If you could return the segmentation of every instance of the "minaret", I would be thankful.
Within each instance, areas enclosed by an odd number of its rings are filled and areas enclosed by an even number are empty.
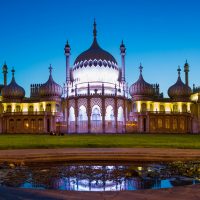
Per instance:
[[[70,81],[70,49],[71,51],[70,46],[68,42],[67,40],[67,42],[64,49],[66,58],[66,82],[69,83]]]
[[[2,68],[4,77],[4,86],[8,85],[7,84],[7,77],[8,69],[6,63],[7,62],[5,62]]]
[[[125,59],[126,49],[122,39],[122,42],[120,46],[121,61],[121,81],[124,82],[125,82]]]
[[[185,83],[188,87],[189,85],[189,76],[188,78],[189,70],[189,64],[187,63],[187,59],[184,66],[185,78]]]

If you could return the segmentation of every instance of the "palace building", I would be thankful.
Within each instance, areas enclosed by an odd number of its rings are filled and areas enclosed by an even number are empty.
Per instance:
[[[1,96],[0,97],[0,132],[5,133],[48,133],[53,132],[69,134],[94,133],[132,133],[136,132],[165,133],[200,133],[200,88],[193,86],[193,90],[189,86],[189,65],[186,60],[184,67],[185,79],[184,83],[180,76],[181,70],[178,66],[178,75],[177,80],[168,90],[168,94],[169,98],[165,98],[159,89],[159,85],[147,83],[144,79],[142,74],[143,66],[139,66],[139,79],[129,87],[126,82],[125,63],[126,48],[122,40],[120,47],[121,60],[119,65],[113,56],[108,52],[101,48],[97,40],[97,33],[96,24],[94,21],[93,30],[93,41],[90,47],[76,58],[73,65],[70,64],[70,54],[71,49],[68,40],[65,46],[64,51],[66,59],[66,80],[63,88],[54,81],[52,73],[52,66],[49,67],[49,79],[43,84],[31,84],[30,89],[30,97],[25,97],[25,91],[22,87],[18,85],[15,79],[15,70],[12,69],[12,81],[7,85],[7,78],[8,68],[5,62],[3,66],[4,83],[0,85]]]

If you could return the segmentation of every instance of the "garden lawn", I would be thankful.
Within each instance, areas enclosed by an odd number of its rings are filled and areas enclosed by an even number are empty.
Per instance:
[[[2,134],[0,137],[0,149],[22,149],[45,148],[65,148],[72,147],[77,148],[75,147],[84,148],[101,148],[99,147],[109,148],[113,147],[120,148],[124,148],[144,147],[151,148],[149,147],[156,148],[175,148],[200,149],[200,135],[172,134],[127,134],[105,135],[72,135],[60,136],[40,135],[24,134],[10,135]]]

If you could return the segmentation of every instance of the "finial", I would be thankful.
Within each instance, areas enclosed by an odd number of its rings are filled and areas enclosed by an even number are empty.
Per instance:
[[[179,65],[177,71],[178,71],[178,75],[180,78],[180,75],[181,69]]]
[[[66,46],[67,47],[69,47],[70,46],[68,41],[67,39]]]
[[[14,72],[15,74],[14,66],[11,71],[12,72],[12,76],[14,79]]]
[[[52,69],[53,69],[51,65],[50,63],[49,70],[50,76],[52,73]]]
[[[94,17],[93,30],[93,35],[95,39],[97,35],[96,25],[96,21]]]
[[[140,62],[139,71],[140,69],[140,74],[142,74],[142,72],[143,68],[141,63]]]
[[[187,58],[185,63],[188,64],[187,60]]]

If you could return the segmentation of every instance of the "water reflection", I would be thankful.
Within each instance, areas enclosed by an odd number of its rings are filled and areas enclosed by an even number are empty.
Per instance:
[[[45,189],[71,190],[80,191],[111,191],[130,190],[151,189],[168,188],[180,185],[196,184],[200,182],[195,177],[187,176],[169,164],[147,163],[138,164],[134,163],[124,164],[109,164],[103,163],[95,165],[84,164],[53,163],[49,164],[33,163],[25,166],[18,166],[14,168],[4,168],[0,169],[0,184],[5,186],[26,188]]]

